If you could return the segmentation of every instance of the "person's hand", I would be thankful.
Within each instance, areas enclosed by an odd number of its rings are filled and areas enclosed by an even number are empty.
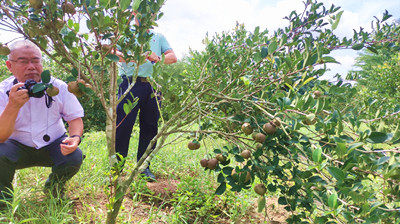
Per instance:
[[[20,108],[29,100],[28,90],[26,89],[21,89],[19,90],[17,89],[25,85],[23,84],[25,83],[17,83],[11,87],[9,94],[9,103],[10,105],[19,109]]]
[[[156,63],[161,60],[160,59],[160,58],[156,53],[152,52],[151,54],[147,56],[147,60],[151,61],[152,63]]]
[[[65,156],[75,151],[77,148],[80,142],[80,138],[78,137],[68,137],[62,141],[62,144],[60,144],[61,153]]]

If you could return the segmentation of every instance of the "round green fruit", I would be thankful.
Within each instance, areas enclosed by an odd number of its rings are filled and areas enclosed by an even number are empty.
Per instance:
[[[264,195],[266,192],[266,186],[265,188],[264,184],[257,184],[256,186],[255,184],[254,190],[257,194],[262,195]]]
[[[227,161],[226,160],[227,158],[222,154],[217,154],[216,157],[217,160],[221,162]]]
[[[59,89],[57,87],[53,86],[53,87],[47,89],[46,91],[48,96],[53,97],[59,94]]]
[[[11,51],[10,50],[8,47],[9,46],[4,45],[0,45],[0,55],[4,55],[5,56],[9,55]]]

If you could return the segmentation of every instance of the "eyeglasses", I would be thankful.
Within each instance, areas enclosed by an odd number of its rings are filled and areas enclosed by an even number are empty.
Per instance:
[[[16,62],[18,64],[25,66],[29,64],[29,62],[30,62],[35,65],[37,65],[41,64],[42,60],[41,58],[25,59],[27,58],[20,58],[16,60],[11,60],[9,61]]]

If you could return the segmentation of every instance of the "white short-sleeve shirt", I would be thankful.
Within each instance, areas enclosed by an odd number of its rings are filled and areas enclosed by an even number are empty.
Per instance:
[[[59,95],[52,97],[53,101],[49,109],[46,105],[46,96],[39,98],[30,97],[29,101],[21,107],[16,120],[14,130],[9,139],[13,139],[25,145],[39,149],[49,144],[63,135],[66,131],[63,120],[68,121],[85,116],[84,115],[84,111],[76,96],[75,96],[67,90],[67,84],[61,80],[51,77],[50,83],[59,88]],[[11,89],[14,84],[15,77],[12,76],[0,83],[0,113],[3,113],[8,101],[8,96],[6,92]],[[50,141],[46,142],[43,138],[46,134],[50,137]]]

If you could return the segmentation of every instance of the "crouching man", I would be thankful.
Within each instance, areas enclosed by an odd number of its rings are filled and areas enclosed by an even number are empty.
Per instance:
[[[0,83],[0,199],[4,204],[4,200],[12,200],[12,181],[16,170],[35,166],[52,167],[52,171],[45,184],[45,193],[49,193],[56,197],[63,197],[65,183],[77,173],[82,163],[82,151],[78,148],[83,132],[83,121],[84,111],[76,97],[67,90],[67,84],[61,80],[51,77],[50,83],[59,89],[59,94],[52,97],[48,96],[44,91],[33,95],[28,83],[41,82],[41,74],[43,70],[41,50],[29,40],[19,40],[12,43],[10,47],[11,52],[5,64],[13,75]],[[63,120],[68,123],[68,135],[64,125]]]

